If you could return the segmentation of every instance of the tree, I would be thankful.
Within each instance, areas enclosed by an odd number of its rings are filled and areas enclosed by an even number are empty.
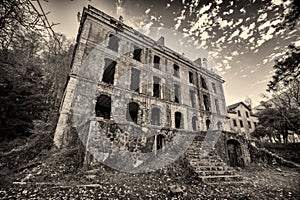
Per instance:
[[[0,87],[0,101],[2,102],[0,105],[1,116],[0,117],[0,129],[1,137],[9,138],[13,138],[17,136],[24,135],[29,135],[31,130],[33,127],[33,121],[37,119],[41,119],[44,108],[45,110],[45,105],[43,104],[42,83],[42,74],[38,66],[22,66],[13,64],[5,63],[1,63],[0,70],[0,78],[2,83]]]
[[[269,82],[267,91],[278,91],[284,87],[285,87],[291,84],[299,84],[300,80],[300,47],[295,47],[294,45],[290,45],[287,52],[285,56],[283,56],[280,60],[276,60],[274,65],[273,67],[275,70],[275,75],[272,76],[273,80]]]
[[[269,138],[269,141],[272,142],[273,134],[272,130],[269,128],[267,128],[261,125],[258,125],[255,129],[255,131],[251,133],[252,136],[261,140],[266,136],[270,137]]]
[[[299,0],[292,0],[291,5],[290,3],[290,8],[289,12],[285,13],[282,14],[284,19],[282,23],[281,23],[276,26],[275,26],[277,30],[283,29],[284,28],[288,28],[292,29],[297,25],[300,15],[300,4]]]

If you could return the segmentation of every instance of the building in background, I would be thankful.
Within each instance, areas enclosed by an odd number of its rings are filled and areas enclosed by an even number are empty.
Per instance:
[[[224,130],[230,132],[235,132],[243,136],[247,139],[250,139],[250,133],[252,133],[255,129],[259,122],[257,117],[252,111],[251,107],[247,105],[243,102],[238,102],[227,107],[227,113],[228,119],[226,123],[225,124]]]

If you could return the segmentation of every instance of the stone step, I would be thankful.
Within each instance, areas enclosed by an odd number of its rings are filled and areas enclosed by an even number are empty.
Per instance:
[[[194,166],[227,166],[224,162],[216,161],[212,162],[206,161],[190,161],[190,165],[191,164]]]
[[[198,172],[196,168],[196,172],[201,176],[206,176],[221,175],[235,175],[235,171],[229,170],[223,170],[211,171],[213,170],[203,171],[201,170],[199,171]]]
[[[223,166],[193,166],[195,167],[195,171],[205,171],[212,170],[217,171],[221,170],[219,171],[231,170],[231,167],[225,165]]]
[[[207,184],[212,185],[238,185],[247,184],[249,183],[243,180],[238,180],[240,181],[234,180],[236,181],[227,181],[213,182],[206,182]]]
[[[242,177],[238,175],[216,175],[214,176],[199,176],[200,179],[205,182],[216,182],[223,181],[227,182],[240,181],[242,180]]]

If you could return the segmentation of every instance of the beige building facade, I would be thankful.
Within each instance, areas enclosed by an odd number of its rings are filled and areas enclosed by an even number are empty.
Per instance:
[[[247,139],[250,139],[250,133],[252,133],[255,129],[259,122],[257,117],[252,111],[250,107],[243,102],[239,102],[228,106],[227,109],[228,115],[227,113],[228,119],[225,124],[224,130],[230,132],[235,132],[243,136]]]

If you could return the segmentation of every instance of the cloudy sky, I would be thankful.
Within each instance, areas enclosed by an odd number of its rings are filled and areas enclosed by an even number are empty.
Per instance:
[[[209,57],[215,64],[215,68],[225,81],[225,93],[227,105],[242,101],[248,98],[252,99],[253,105],[257,105],[261,99],[260,94],[265,92],[268,82],[273,74],[273,70],[274,60],[282,55],[286,50],[289,44],[294,43],[300,47],[300,30],[299,23],[293,30],[285,29],[277,32],[273,26],[281,23],[285,14],[289,12],[290,4],[289,0],[284,1],[280,0],[265,1],[261,0],[242,0],[236,1],[226,0],[218,0],[214,1],[208,0],[124,0],[67,0],[63,1],[53,0],[41,1],[45,12],[51,11],[48,15],[49,21],[60,24],[54,27],[54,30],[64,34],[71,39],[76,37],[79,24],[77,20],[77,13],[82,11],[83,7],[90,4],[102,11],[118,19],[121,14],[124,19],[124,23],[147,34],[152,27],[161,27],[182,33],[184,37],[188,37],[190,43],[179,42],[184,52],[179,52],[194,61],[197,57],[195,49],[199,50],[199,55],[205,51]],[[172,46],[172,39],[165,38],[166,45],[177,51],[176,46]]]

